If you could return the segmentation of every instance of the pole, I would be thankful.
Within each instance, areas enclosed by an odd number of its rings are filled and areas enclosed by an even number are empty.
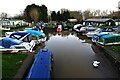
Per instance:
[[[120,0],[118,3],[118,25],[120,25]]]

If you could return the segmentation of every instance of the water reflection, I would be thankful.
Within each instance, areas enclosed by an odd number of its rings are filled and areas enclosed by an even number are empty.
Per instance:
[[[52,51],[54,58],[54,77],[57,78],[105,78],[118,77],[117,71],[113,69],[112,65],[110,63],[104,56],[100,50],[99,52],[99,49],[93,45],[90,39],[89,39],[85,36],[81,36],[72,31],[64,31],[60,33],[59,33],[52,31],[50,32],[46,32],[47,36],[48,37],[46,42],[45,45],[46,48],[50,48]],[[92,62],[95,60],[99,60],[101,63],[98,69],[96,69],[92,66]]]

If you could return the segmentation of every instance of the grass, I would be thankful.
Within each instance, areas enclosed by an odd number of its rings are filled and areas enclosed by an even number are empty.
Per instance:
[[[112,26],[97,26],[100,28],[112,28]]]
[[[2,54],[2,76],[3,80],[5,78],[13,78],[22,64],[24,63],[22,62],[26,59],[27,55],[28,54],[23,54],[19,53],[21,54]]]
[[[51,24],[47,24],[46,27],[49,28],[53,28],[57,27],[57,25]]]
[[[76,23],[67,23],[67,27],[68,26],[71,28],[73,28],[75,24]]]
[[[120,46],[112,46],[112,50],[116,52],[120,53]]]
[[[4,79],[9,78],[10,79],[14,77],[20,67],[23,63],[24,59],[25,60],[27,56],[28,55],[23,53],[20,53],[16,54],[2,54],[2,78]],[[29,27],[31,26],[24,26],[26,27],[22,27],[14,28],[9,31],[0,31],[1,35],[0,33],[0,36],[4,36],[5,32],[19,31],[21,31],[25,29],[26,28],[30,28],[33,26]],[[37,53],[38,50],[41,49],[40,45],[37,49],[36,47],[35,53]]]

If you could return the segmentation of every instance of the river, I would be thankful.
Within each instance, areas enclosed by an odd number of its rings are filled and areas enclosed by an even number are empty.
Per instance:
[[[63,31],[62,33],[58,33],[54,31],[47,31],[49,32],[44,32],[46,33],[48,38],[46,42],[45,43],[45,48],[50,48],[53,54],[54,60],[54,68],[53,70],[54,78],[116,78],[118,77],[118,73],[117,69],[113,67],[109,60],[104,56],[104,52],[100,50],[97,46],[92,44],[91,40],[86,37],[87,36],[82,36],[76,33],[77,32],[69,31]],[[92,64],[94,60],[96,60],[100,61],[100,64],[98,68],[94,68]]]

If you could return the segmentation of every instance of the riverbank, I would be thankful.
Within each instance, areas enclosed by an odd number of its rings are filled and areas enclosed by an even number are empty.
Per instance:
[[[49,30],[45,31],[47,38],[48,36],[47,44],[40,45],[36,46],[37,47],[33,50],[35,51],[34,54],[37,54],[38,51],[45,46],[49,48],[52,50],[55,57],[54,73],[56,78],[58,77],[62,77],[71,76],[76,78],[79,77],[112,77],[110,76],[108,75],[112,75],[112,71],[114,71],[114,68],[109,68],[110,65],[109,65],[105,62],[106,58],[104,60],[102,56],[101,63],[102,63],[100,67],[99,66],[99,71],[93,69],[95,68],[91,67],[86,67],[89,66],[90,66],[92,61],[93,61],[94,57],[99,60],[101,56],[97,55],[97,56],[98,57],[94,56],[90,46],[89,44],[90,44],[92,44],[91,40],[87,38],[84,38],[84,36],[76,36],[76,32],[74,35],[73,31],[71,34],[70,31],[62,32],[62,34],[58,35],[57,36],[56,29],[47,29]],[[30,57],[28,58],[26,58],[22,65],[15,76],[14,75],[15,80],[17,78],[25,78],[26,75],[28,71],[29,66],[30,68],[29,62],[31,62]],[[99,76],[102,71],[102,75],[104,74],[104,76]],[[80,74],[81,72],[85,74],[82,75]],[[64,43],[69,43],[66,45],[64,45]],[[70,62],[70,64],[66,64],[68,63],[69,60]],[[68,56],[64,58],[64,55]],[[88,42],[89,40],[91,42],[89,43]],[[70,68],[67,66],[71,66],[71,67]],[[107,60],[110,62],[112,61]],[[82,43],[84,42],[85,40],[85,43]],[[75,69],[75,70],[72,69],[76,68]],[[69,73],[66,72],[70,71],[69,72]],[[74,48],[72,47],[75,46]],[[58,52],[61,51],[63,52]],[[105,52],[108,53],[110,52]],[[107,53],[106,56],[107,58]],[[93,54],[93,57],[90,56],[92,56]],[[89,70],[90,72],[87,71]],[[97,72],[98,74],[95,73]],[[58,75],[60,74],[61,76]],[[72,46],[71,44],[72,42]],[[101,47],[103,47],[102,45]],[[109,47],[108,45],[107,47]],[[109,48],[108,50],[110,50]],[[70,65],[74,65],[72,66]],[[115,76],[111,76],[113,77]],[[87,54],[88,53],[90,54]],[[119,59],[119,56],[118,57]],[[82,64],[84,65],[81,65]],[[72,70],[74,71],[71,71]],[[84,71],[81,71],[82,70]]]
[[[25,79],[25,78],[27,75],[34,60],[34,58],[35,54],[33,53],[28,53],[28,57],[26,58],[21,66],[17,72],[13,79],[19,79],[17,78],[21,79]]]
[[[112,50],[114,49],[112,47],[114,46],[103,46],[99,44],[96,44],[97,46],[103,50],[104,50],[105,54],[104,54],[106,57],[107,58],[110,60],[113,66],[116,66],[120,73],[120,52],[116,52]]]

